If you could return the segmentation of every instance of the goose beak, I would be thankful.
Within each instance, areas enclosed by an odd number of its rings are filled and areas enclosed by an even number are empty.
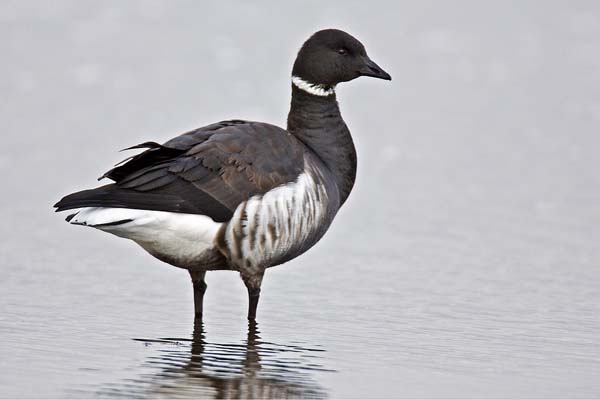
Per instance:
[[[367,76],[381,79],[386,80],[392,80],[391,76],[381,68],[373,61],[368,57],[365,56],[363,59],[364,63],[363,67],[359,71],[360,76]]]

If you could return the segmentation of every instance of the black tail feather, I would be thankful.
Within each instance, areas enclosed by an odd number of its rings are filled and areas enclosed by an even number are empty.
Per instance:
[[[120,220],[107,223],[93,225],[89,225],[96,228],[115,226],[125,224],[133,221],[133,219],[122,219],[124,220]]]
[[[174,195],[158,194],[148,195],[150,194],[120,188],[113,184],[109,184],[98,188],[73,193],[64,197],[58,202],[54,206],[57,212],[73,209],[88,207],[104,207],[127,208],[133,208],[153,210],[164,210],[165,208],[176,212],[189,212],[184,205],[185,202],[179,197]]]
[[[68,223],[69,222],[79,213],[77,212],[72,214],[71,214],[66,217],[65,219]]]
[[[208,194],[200,190],[181,179],[170,182],[156,190],[146,191],[138,191],[133,189],[125,188],[118,184],[111,184],[88,190],[78,192],[67,195],[54,205],[57,212],[88,207],[104,207],[137,209],[207,215],[219,222],[229,221],[234,211],[230,210]],[[144,188],[151,188],[158,181],[151,181]]]

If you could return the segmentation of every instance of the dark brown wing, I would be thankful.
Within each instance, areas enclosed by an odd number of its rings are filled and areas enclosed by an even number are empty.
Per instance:
[[[269,124],[235,120],[213,124],[179,136],[161,145],[150,141],[134,148],[149,148],[109,171],[102,176],[115,180],[113,184],[68,195],[56,204],[57,211],[86,207],[110,207],[133,208],[207,215],[220,222],[229,220],[237,206],[243,201],[254,195],[263,193],[277,186],[293,181],[303,170],[303,147],[293,136],[283,129]]]

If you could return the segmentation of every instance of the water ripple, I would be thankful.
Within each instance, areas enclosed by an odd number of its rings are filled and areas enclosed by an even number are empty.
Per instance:
[[[207,341],[202,322],[195,324],[192,338],[174,338],[168,337],[155,339],[141,338],[132,339],[148,346],[160,346],[156,355],[149,356],[139,370],[144,371],[137,378],[104,384],[92,391],[84,390],[75,393],[104,397],[137,398],[159,397],[164,398],[262,398],[266,399],[279,398],[327,398],[327,391],[317,383],[312,375],[316,372],[331,371],[319,364],[319,354],[325,350],[297,345],[282,345],[262,340],[256,323],[249,323],[247,338],[241,343],[216,343]]]

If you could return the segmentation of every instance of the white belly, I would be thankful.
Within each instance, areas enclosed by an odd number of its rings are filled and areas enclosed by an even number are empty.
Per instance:
[[[171,260],[179,266],[184,266],[201,262],[205,253],[214,248],[214,239],[222,224],[216,222],[207,216],[201,215],[121,208],[94,208],[83,208],[69,223],[92,226],[115,235],[133,240],[149,252],[157,257]],[[103,225],[129,219],[133,221],[117,225]]]
[[[328,196],[315,171],[305,171],[293,182],[275,188],[261,195],[254,196],[240,204],[229,222],[219,223],[204,215],[133,209],[92,207],[82,209],[71,219],[70,223],[90,226],[134,241],[157,258],[183,268],[200,268],[213,249],[218,248],[228,260],[232,267],[243,272],[254,273],[301,253],[310,247],[326,229],[330,221],[327,217]],[[132,221],[111,225],[106,225],[124,220]]]

